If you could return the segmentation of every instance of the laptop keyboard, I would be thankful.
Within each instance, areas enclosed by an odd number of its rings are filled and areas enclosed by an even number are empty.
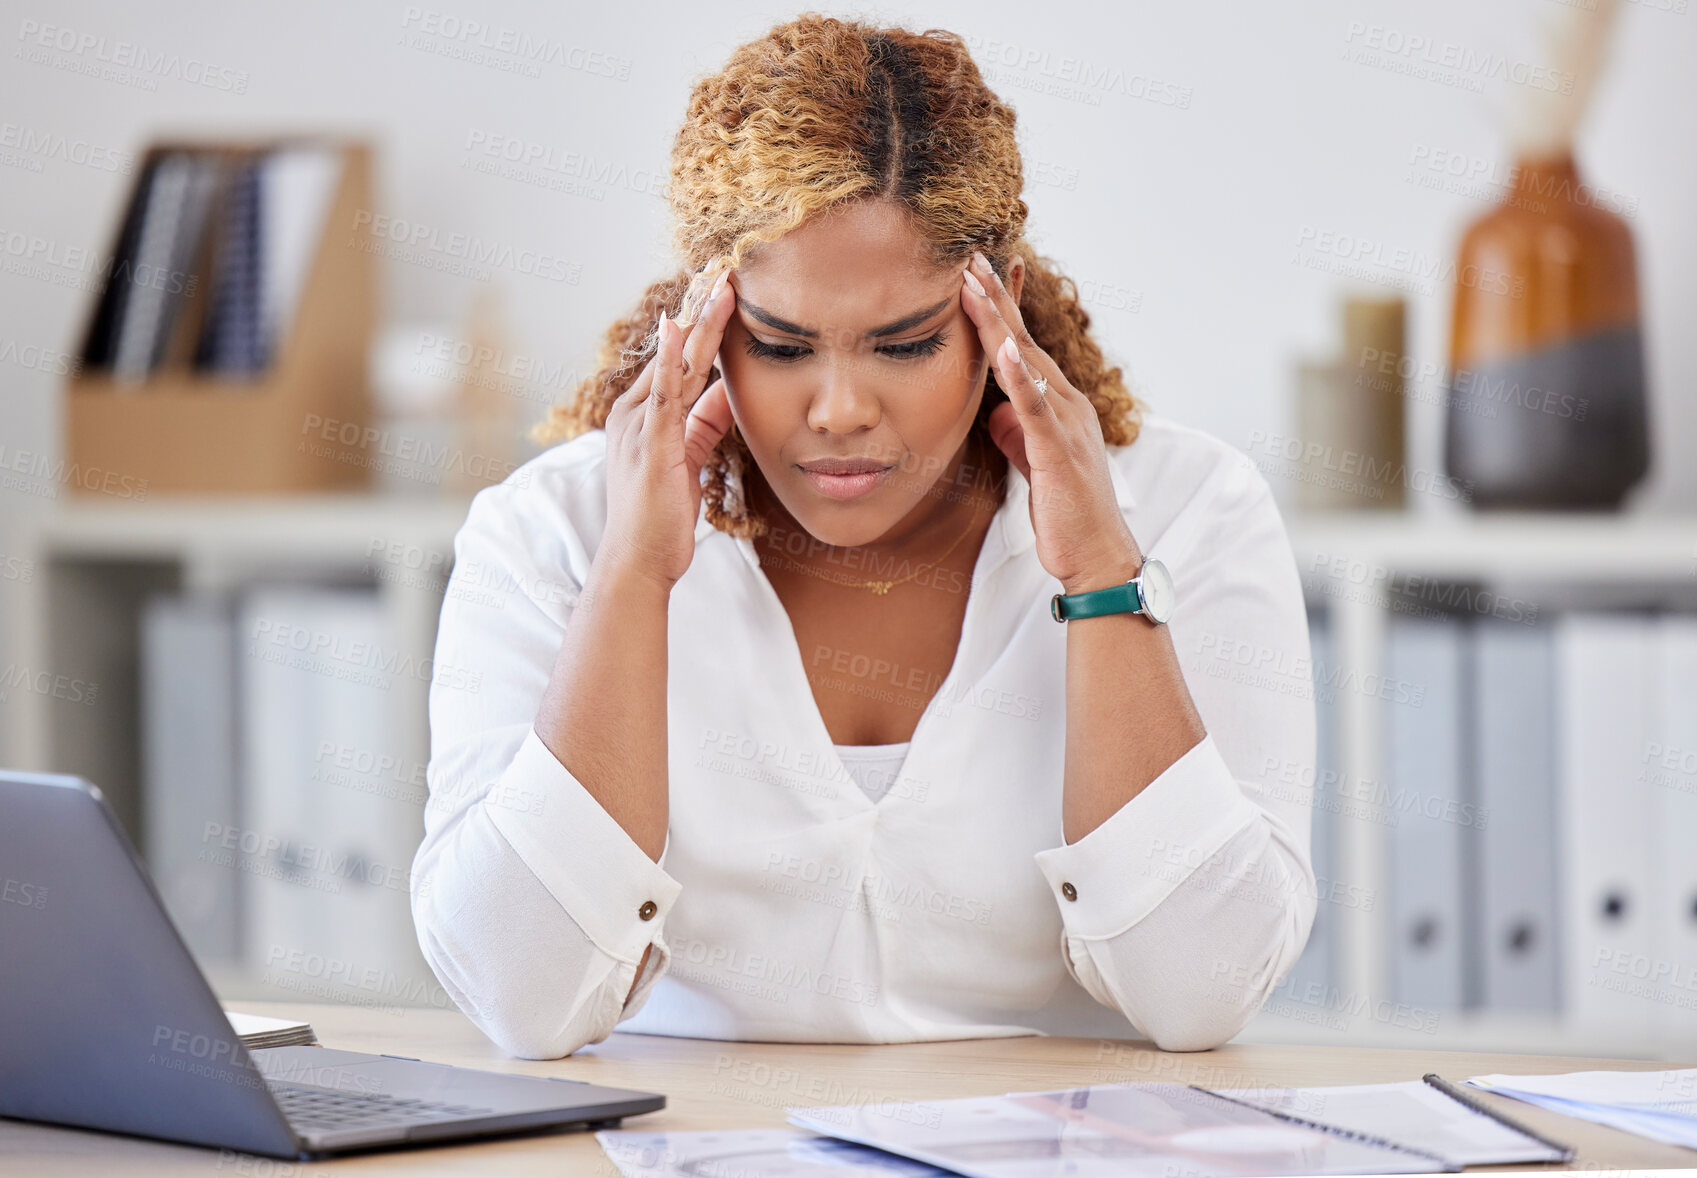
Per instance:
[[[297,1129],[325,1129],[340,1130],[398,1126],[463,1118],[492,1113],[492,1109],[330,1089],[268,1080],[268,1085],[291,1125]]]

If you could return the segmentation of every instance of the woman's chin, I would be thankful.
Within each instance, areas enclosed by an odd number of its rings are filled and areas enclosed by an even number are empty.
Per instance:
[[[817,542],[839,549],[847,549],[863,547],[874,543],[889,529],[876,520],[869,526],[856,527],[847,525],[843,519],[825,520],[813,518],[800,520],[805,531]]]

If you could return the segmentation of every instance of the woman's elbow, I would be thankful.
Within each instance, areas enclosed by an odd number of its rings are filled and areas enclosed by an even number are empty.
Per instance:
[[[436,914],[415,895],[414,918],[420,947],[426,962],[455,1006],[497,1046],[514,1057],[533,1060],[554,1059],[570,1055],[585,1045],[604,1041],[617,1022],[619,1008],[608,1009],[608,986],[583,987],[568,1001],[539,1001],[538,996],[502,982],[498,977],[479,977],[473,950],[468,961],[456,958],[437,934]]]
[[[551,1060],[571,1055],[586,1045],[603,1042],[611,1031],[611,1027],[599,1030],[593,1025],[585,1025],[581,1010],[570,1012],[564,1023],[522,1012],[494,1010],[475,1016],[467,1013],[496,1046],[509,1055],[526,1060]]]
[[[1213,999],[1179,1005],[1155,1017],[1146,1017],[1141,1030],[1159,1050],[1171,1052],[1196,1052],[1212,1050],[1224,1045],[1240,1033],[1261,1007],[1265,995],[1257,995],[1250,1000],[1232,1004]]]
[[[433,960],[431,964],[461,1012],[505,1053],[525,1060],[548,1060],[569,1056],[584,1046],[606,1040],[617,1020],[616,1008],[610,1017],[606,1012],[605,986],[581,996],[569,1006],[537,1003],[534,999],[508,993],[484,994],[449,984]]]
[[[1133,1020],[1160,1050],[1189,1052],[1211,1050],[1232,1040],[1247,1027],[1300,956],[1306,944],[1314,916],[1313,896],[1297,891],[1276,919],[1268,923],[1263,934],[1246,944],[1239,940],[1240,952],[1259,943],[1260,950],[1240,957],[1224,952],[1215,954],[1209,962],[1194,962],[1185,984],[1163,989],[1163,1000],[1155,1008],[1140,1010]]]

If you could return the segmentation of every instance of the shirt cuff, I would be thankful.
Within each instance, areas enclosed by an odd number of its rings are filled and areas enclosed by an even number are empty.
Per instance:
[[[532,726],[501,782],[482,799],[491,819],[522,860],[599,949],[620,960],[635,963],[657,935],[683,886],[661,868],[549,750]],[[660,861],[669,845],[669,831]]]
[[[1101,824],[1078,841],[1037,852],[1033,858],[1050,885],[1062,915],[1066,935],[1089,939],[1114,938],[1147,916],[1261,812],[1244,794],[1209,734],[1190,749]]]

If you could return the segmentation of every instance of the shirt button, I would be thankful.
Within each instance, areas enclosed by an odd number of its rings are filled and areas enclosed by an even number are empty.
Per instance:
[[[639,910],[639,918],[645,921],[649,920],[654,916],[657,911],[657,907],[653,901],[649,900],[644,902]]]
[[[1070,882],[1063,882],[1061,886],[1061,891],[1063,895],[1067,900],[1072,901],[1076,900],[1077,896],[1076,887]]]

